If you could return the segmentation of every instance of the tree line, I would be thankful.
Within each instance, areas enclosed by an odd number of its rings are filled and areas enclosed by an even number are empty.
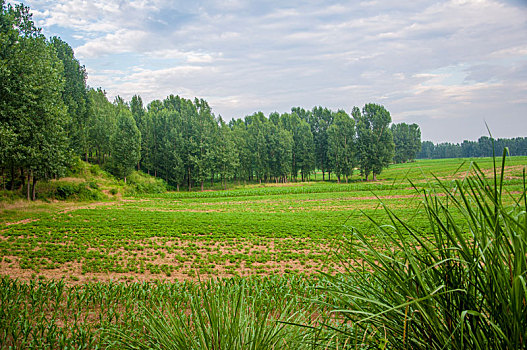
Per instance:
[[[354,107],[350,115],[343,110],[334,111],[323,107],[314,107],[311,111],[296,106],[287,113],[272,113],[267,116],[260,112],[227,122],[214,115],[207,101],[200,99],[191,100],[172,95],[144,106],[141,97],[136,95],[128,102],[118,97],[111,103],[102,88],[94,89],[86,86],[86,69],[75,57],[72,48],[57,36],[47,40],[33,22],[29,9],[22,5],[12,5],[0,0],[0,150],[0,175],[3,189],[26,188],[28,198],[34,198],[37,181],[61,177],[79,158],[98,164],[124,180],[134,168],[162,178],[175,187],[184,186],[189,189],[198,186],[203,189],[205,181],[220,181],[226,187],[227,181],[283,182],[309,179],[316,169],[321,172],[323,180],[334,178],[338,181],[347,181],[357,167],[363,177],[374,179],[391,161],[402,162],[413,160],[419,150],[420,130],[416,124],[391,124],[391,114],[381,105],[367,104],[361,109]]]
[[[517,156],[527,156],[527,137],[508,138],[503,138],[493,139],[486,136],[482,136],[476,141],[471,141],[465,140],[461,143],[449,143],[447,142],[435,144],[430,141],[426,141],[422,142],[421,150],[417,155],[417,159],[432,159],[455,158],[493,157],[493,152],[500,156],[503,152],[504,148],[508,148],[510,155]]]

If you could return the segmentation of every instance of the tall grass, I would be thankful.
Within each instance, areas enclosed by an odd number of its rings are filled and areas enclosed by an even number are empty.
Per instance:
[[[109,328],[107,339],[111,348],[144,349],[179,349],[183,350],[202,349],[245,349],[249,350],[266,349],[302,349],[307,347],[303,329],[286,325],[290,322],[305,322],[306,318],[305,312],[297,309],[298,305],[296,296],[289,298],[284,294],[274,296],[267,293],[265,289],[257,290],[250,280],[234,279],[202,282],[178,303],[166,302],[160,299],[154,303],[158,307],[153,307],[151,302],[143,304],[138,311],[142,314],[141,320],[134,329]]]
[[[440,197],[434,190],[424,192],[424,209],[427,213],[429,224],[426,230],[415,229],[412,224],[385,206],[385,210],[391,221],[391,225],[380,225],[370,216],[377,230],[374,234],[351,229],[352,233],[341,253],[342,261],[348,265],[349,278],[327,276],[330,283],[326,290],[332,297],[326,305],[333,309],[333,314],[344,322],[339,326],[331,326],[332,330],[354,341],[355,347],[379,346],[396,349],[518,349],[527,347],[527,209],[525,169],[523,173],[523,190],[518,194],[504,193],[503,186],[506,157],[504,153],[501,168],[495,165],[493,176],[487,179],[484,172],[474,163],[472,175],[449,186],[438,181],[442,189]],[[369,343],[356,343],[362,335]]]

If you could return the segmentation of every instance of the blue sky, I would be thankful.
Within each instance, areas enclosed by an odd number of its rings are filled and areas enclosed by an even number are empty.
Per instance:
[[[382,104],[391,112],[393,121],[420,124],[423,140],[458,142],[487,134],[485,121],[495,137],[527,136],[527,2],[522,0],[510,1],[475,0],[429,1],[414,0],[390,1],[191,1],[140,0],[126,1],[98,0],[32,0],[23,3],[30,7],[35,21],[46,36],[60,36],[74,48],[76,56],[87,69],[89,86],[105,88],[110,99],[118,95],[127,100],[138,93],[146,103],[174,93],[187,98],[199,97],[208,101],[215,113],[228,120],[261,111],[267,114],[274,111],[287,112],[295,105],[309,109],[318,105],[350,112],[352,107],[371,102]]]

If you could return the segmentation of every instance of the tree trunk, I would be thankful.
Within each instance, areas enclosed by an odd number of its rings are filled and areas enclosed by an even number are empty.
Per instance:
[[[204,182],[205,181],[201,180],[201,189],[202,193],[204,189]]]
[[[32,191],[32,200],[35,201],[36,199],[36,186],[37,180],[35,176],[33,176]]]
[[[190,174],[191,176],[190,168],[189,166],[188,171],[188,191],[191,191],[191,179]]]
[[[177,192],[181,191],[180,190],[180,186],[178,182],[177,184]]]
[[[21,185],[20,189],[23,190],[23,188],[24,188],[26,184],[25,183],[25,178],[24,169],[22,168],[20,168],[20,173]],[[29,172],[28,175],[29,177]]]
[[[337,175],[337,182],[340,183],[340,175]]]
[[[9,190],[14,190],[15,173],[15,168],[13,165],[11,168],[11,177],[10,181]]]
[[[126,180],[127,180],[125,175],[124,178],[124,182],[126,185]]]
[[[325,181],[325,172],[323,168],[322,172],[323,176],[323,181]]]
[[[32,172],[28,171],[27,178],[27,200],[29,201],[31,200],[30,193],[30,179],[31,173]]]
[[[373,181],[374,181],[378,180],[376,178],[376,173],[373,173]]]

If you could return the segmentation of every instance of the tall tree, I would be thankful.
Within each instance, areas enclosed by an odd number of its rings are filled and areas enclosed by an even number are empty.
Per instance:
[[[0,143],[1,147],[9,147],[9,153],[1,160],[11,168],[13,182],[14,169],[18,168],[27,174],[27,197],[35,199],[36,181],[61,175],[70,159],[65,131],[67,120],[66,110],[61,95],[64,87],[62,62],[58,59],[55,51],[32,22],[28,7],[21,5],[7,5],[1,0],[0,27],[0,105],[0,130],[9,137],[10,141]],[[32,182],[32,191],[30,191],[30,182]],[[0,149],[3,154],[7,149]]]
[[[117,123],[115,132],[112,138],[112,167],[115,173],[118,177],[123,178],[125,183],[128,175],[132,172],[140,157],[141,136],[130,111],[125,108],[121,109],[117,118]]]
[[[89,147],[88,140],[89,136],[88,132],[89,128],[88,124],[89,118],[89,102],[86,85],[87,74],[84,66],[75,58],[73,49],[68,44],[58,37],[52,37],[51,43],[63,65],[64,69],[64,88],[62,92],[62,98],[67,109],[69,119],[66,128],[70,146],[76,154],[87,160]]]
[[[315,151],[315,157],[316,165],[322,172],[324,181],[325,177],[325,173],[329,171],[328,156],[328,129],[333,123],[334,114],[330,109],[319,106],[313,108],[308,121],[310,125],[313,136]]]
[[[231,129],[220,117],[219,122],[219,132],[217,152],[217,166],[221,179],[222,184],[224,189],[227,190],[227,180],[233,178],[239,165],[239,158],[234,138],[234,134]]]
[[[363,108],[362,114],[356,112],[359,110],[354,108],[352,114],[356,120],[357,134],[357,150],[359,165],[362,173],[368,181],[369,174],[373,174],[373,180],[375,181],[377,175],[381,173],[382,169],[386,167],[392,162],[394,153],[394,144],[392,134],[389,125],[391,121],[390,113],[381,105],[373,104],[366,104]]]
[[[100,87],[96,90],[92,89],[88,90],[89,105],[90,109],[89,113],[90,117],[89,124],[89,145],[91,150],[94,150],[98,165],[99,164],[103,164],[111,152],[111,139],[115,131],[117,120],[117,115],[115,107],[109,102],[104,91]]]
[[[345,112],[341,110],[336,113],[333,124],[328,129],[328,163],[329,167],[336,175],[339,183],[342,175],[348,183],[348,177],[352,175],[355,156],[355,147],[354,143],[355,129],[355,121]]]
[[[394,163],[403,163],[414,160],[421,148],[421,134],[419,126],[416,124],[409,125],[405,123],[401,123],[397,124],[392,124],[391,128],[395,146]]]

